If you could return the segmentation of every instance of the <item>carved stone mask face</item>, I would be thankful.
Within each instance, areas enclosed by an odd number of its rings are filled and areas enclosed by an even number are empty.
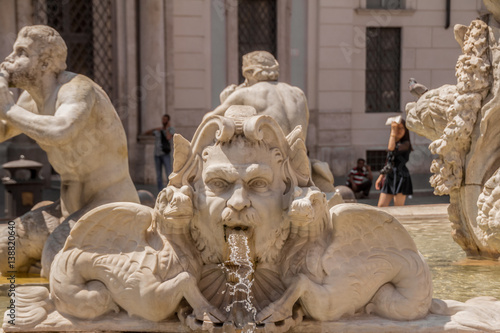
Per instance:
[[[36,50],[36,43],[31,38],[23,37],[19,37],[14,44],[13,51],[0,66],[2,71],[8,72],[9,80],[9,84],[15,87],[25,88],[28,85],[33,84],[38,72],[42,70],[39,68],[39,56]]]
[[[203,166],[202,177],[194,184],[196,197],[195,204],[197,208],[193,222],[193,226],[199,231],[199,235],[194,236],[199,249],[203,245],[202,255],[204,262],[219,263],[224,259],[224,252],[228,235],[234,232],[243,233],[248,237],[254,260],[259,261],[277,254],[276,240],[283,232],[283,202],[286,186],[283,180],[281,167],[283,160],[281,153],[276,149],[270,149],[263,144],[253,144],[242,138],[236,138],[231,143],[207,148],[203,153]]]

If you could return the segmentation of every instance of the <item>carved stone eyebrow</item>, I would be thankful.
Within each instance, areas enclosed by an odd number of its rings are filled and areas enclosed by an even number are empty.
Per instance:
[[[252,164],[246,168],[246,171],[244,176],[243,179],[247,182],[255,178],[263,178],[269,182],[271,182],[273,178],[273,171],[271,167],[267,165],[257,164]]]
[[[217,178],[221,178],[227,181],[232,182],[236,181],[240,177],[246,182],[256,178],[263,178],[268,181],[271,182],[273,178],[273,171],[271,167],[266,165],[258,164],[252,164],[248,166],[236,166],[229,164],[215,164],[207,167],[204,172],[204,179],[209,180]]]
[[[214,164],[216,165],[211,165],[207,167],[204,171],[204,178],[208,180],[218,178],[222,178],[225,180],[232,182],[239,178],[239,174],[237,169],[230,164]]]
[[[29,47],[30,46],[25,43],[20,43],[16,42],[13,47],[13,49],[16,53],[21,51],[27,53],[25,54],[29,54],[31,53]]]

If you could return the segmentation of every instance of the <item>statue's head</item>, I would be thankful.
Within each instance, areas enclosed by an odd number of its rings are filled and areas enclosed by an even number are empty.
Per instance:
[[[277,61],[271,53],[264,51],[255,51],[244,55],[242,59],[242,74],[245,78],[249,85],[262,81],[277,81],[279,76],[279,65]]]
[[[27,84],[33,84],[34,79],[39,75],[45,73],[53,73],[58,74],[66,69],[67,48],[65,42],[56,30],[48,26],[39,25],[27,26],[21,29],[13,47],[13,51],[5,60],[1,65],[1,69],[7,76],[11,85],[22,88]]]
[[[208,118],[200,125],[191,143],[179,136],[174,137],[174,171],[170,178],[170,185],[179,188],[187,185],[193,189],[193,213],[190,228],[193,239],[205,263],[222,263],[226,258],[227,240],[231,233],[247,235],[254,260],[260,262],[269,262],[277,259],[280,250],[290,231],[290,222],[287,216],[295,188],[310,185],[310,173],[309,164],[304,143],[301,138],[300,127],[285,137],[279,125],[269,116],[257,116],[254,108],[249,106],[231,106],[223,117],[215,116]]]

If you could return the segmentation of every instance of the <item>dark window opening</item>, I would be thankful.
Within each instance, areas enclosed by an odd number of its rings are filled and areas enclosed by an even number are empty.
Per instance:
[[[406,1],[404,0],[366,0],[366,8],[369,9],[404,9],[405,7]]]
[[[367,150],[366,153],[366,164],[370,165],[372,171],[377,172],[381,169],[382,169],[386,162],[387,155],[387,151],[385,150]]]
[[[366,45],[366,112],[401,112],[400,105],[401,45],[401,28],[367,28]]]
[[[39,24],[44,24],[52,27],[57,30],[65,41],[68,47],[67,70],[90,77],[106,91],[111,98],[113,94],[113,47],[112,38],[113,34],[112,23],[112,0],[101,0],[97,1],[83,0],[33,0],[34,14],[34,23]]]
[[[245,80],[241,74],[242,56],[250,52],[261,50],[270,52],[275,58],[277,55],[277,11],[276,0],[238,0],[238,54],[240,73],[240,84]]]

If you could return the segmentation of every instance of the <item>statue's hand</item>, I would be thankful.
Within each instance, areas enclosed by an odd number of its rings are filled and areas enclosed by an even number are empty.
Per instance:
[[[8,82],[3,73],[4,72],[0,72],[0,119],[5,119],[6,117],[6,113],[15,103],[13,98],[13,94],[9,91],[8,86]]]
[[[221,323],[225,321],[227,316],[209,302],[201,292],[198,286],[196,278],[188,272],[182,272],[172,280],[163,283],[163,288],[173,292],[178,292],[181,290],[185,299],[193,309],[193,314],[195,318],[201,321],[209,320],[214,323]],[[164,294],[168,296],[168,293]]]

